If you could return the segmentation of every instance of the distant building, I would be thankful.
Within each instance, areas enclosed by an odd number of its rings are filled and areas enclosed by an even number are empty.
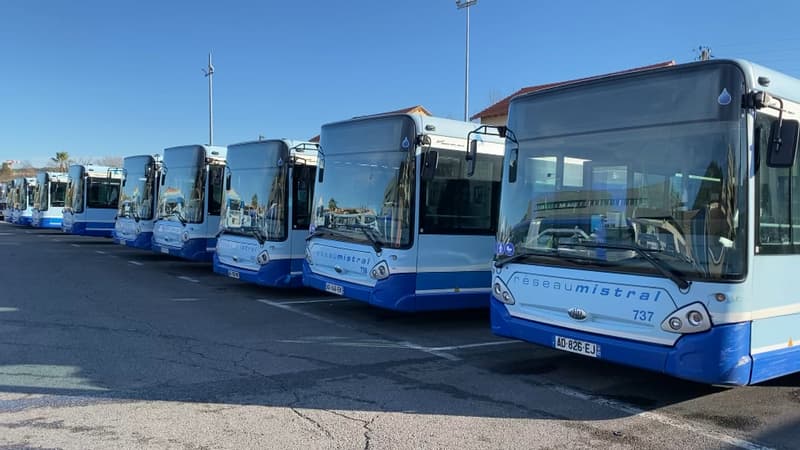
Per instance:
[[[523,94],[569,84],[572,83],[600,78],[607,76],[635,72],[672,66],[676,64],[673,60],[650,65],[606,74],[566,81],[552,83],[522,88],[510,95],[472,116],[471,120],[479,119],[481,124],[492,125],[506,125],[508,116],[508,109],[510,101],[513,97]]]
[[[385,113],[374,114],[375,115],[392,114],[398,113],[417,114],[428,116],[432,116],[431,112],[421,105],[418,105],[410,107],[401,109],[393,111],[383,112]],[[311,142],[319,142],[320,138],[320,135],[317,135],[308,140]],[[358,117],[365,117],[372,116],[373,114],[366,116],[355,116]]]

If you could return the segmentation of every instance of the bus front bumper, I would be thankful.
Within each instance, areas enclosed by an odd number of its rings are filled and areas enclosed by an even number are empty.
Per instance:
[[[115,232],[114,235],[114,241],[119,244],[134,248],[150,250],[153,246],[152,239],[153,232],[142,232],[138,233],[135,237],[129,238],[126,236],[121,236]]]
[[[216,243],[216,239],[198,238],[194,238],[183,242],[181,247],[176,247],[159,244],[154,241],[152,243],[152,250],[157,253],[166,254],[193,261],[211,261]]]
[[[302,274],[298,273],[292,274],[291,270],[293,259],[283,259],[271,260],[257,271],[249,270],[226,264],[221,262],[216,254],[213,256],[213,264],[214,272],[222,275],[241,280],[246,282],[269,287],[290,288],[302,287]],[[295,264],[299,260],[294,260]]]
[[[511,316],[504,304],[492,298],[491,303],[491,325],[493,333],[500,336],[518,339],[548,347],[554,348],[556,336],[590,342],[600,346],[600,359],[663,373],[689,380],[708,384],[745,385],[750,383],[752,360],[750,356],[750,322],[714,326],[707,332],[683,335],[673,346],[653,344],[573,330]]]

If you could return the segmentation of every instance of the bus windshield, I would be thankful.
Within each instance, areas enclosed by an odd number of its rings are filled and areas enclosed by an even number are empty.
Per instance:
[[[662,114],[672,114],[671,121],[660,118],[654,123],[631,127],[584,129],[581,133],[537,136],[527,130],[522,122],[512,123],[520,140],[518,152],[507,152],[507,157],[516,153],[517,179],[510,183],[504,178],[498,238],[504,249],[498,261],[507,257],[558,265],[575,258],[593,261],[600,270],[643,273],[664,273],[663,267],[687,279],[742,279],[745,271],[746,224],[744,183],[746,179],[741,156],[745,128],[738,103],[729,106],[738,110],[731,113],[700,111],[693,120],[685,105],[674,108],[667,102]],[[642,114],[633,107],[609,101],[587,104],[600,108],[586,113],[624,126],[642,120]],[[547,102],[549,119],[556,129],[564,125],[559,119],[586,127],[586,122],[576,122],[568,110],[560,110],[558,105],[570,106],[573,94],[561,94],[562,102]],[[676,93],[669,91],[653,93],[654,101],[664,101]],[[710,100],[715,100],[721,89],[714,87]],[[715,104],[727,106],[732,100]],[[648,96],[637,97],[647,103]],[[731,87],[731,97],[737,96]]]
[[[407,152],[381,152],[369,154],[355,154],[328,156],[325,161],[326,180],[319,187],[320,193],[316,195],[315,220],[316,229],[323,227],[332,231],[348,240],[366,243],[378,242],[383,247],[400,248],[410,245],[414,180],[414,166]]]
[[[43,194],[45,197],[44,201],[41,202],[45,209],[49,205],[55,207],[62,207],[65,205],[65,201],[67,186],[67,182],[50,182],[49,185],[50,189],[49,196],[49,200],[47,197],[48,194],[46,189],[43,189]]]
[[[145,175],[145,164],[140,160],[126,168],[126,179],[120,199],[118,215],[121,217],[133,218],[139,220],[149,220],[153,219],[154,192],[155,176],[151,174],[150,178]],[[155,174],[156,170],[151,172]]]
[[[87,197],[86,204],[88,208],[105,209],[117,209],[119,197],[119,192],[121,181],[120,179],[106,178],[99,178],[89,177],[87,180]]]
[[[164,186],[162,192],[159,196],[159,218],[161,219],[186,223],[201,223],[203,219],[205,190],[205,171],[203,167],[195,165],[187,167],[167,167]]]
[[[322,142],[324,170],[324,181],[316,185],[313,228],[318,232],[326,231],[329,238],[369,244],[375,247],[406,248],[411,246],[415,183],[415,161],[414,157],[415,125],[412,119],[406,116],[391,116],[329,125],[322,128]]]
[[[280,149],[286,145],[278,142],[232,147],[228,154],[227,163],[230,171],[231,187],[226,193],[226,199],[223,226],[226,232],[250,236],[255,236],[258,240],[283,241],[287,235],[288,202],[287,197],[287,161],[280,161]]]

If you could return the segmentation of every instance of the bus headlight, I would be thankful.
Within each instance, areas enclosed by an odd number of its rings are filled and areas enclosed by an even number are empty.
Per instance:
[[[493,283],[492,290],[492,294],[494,298],[503,303],[511,305],[515,304],[515,300],[513,296],[508,288],[505,284],[499,277],[495,277]]]
[[[269,256],[267,251],[265,250],[264,250],[258,254],[256,260],[260,265],[264,265],[268,263],[269,261]]]
[[[706,331],[712,327],[710,316],[705,307],[702,303],[696,302],[678,309],[669,315],[661,324],[661,328],[666,331],[676,333],[696,333]]]
[[[386,261],[381,261],[371,269],[370,274],[373,279],[379,280],[383,280],[389,276],[389,267]]]

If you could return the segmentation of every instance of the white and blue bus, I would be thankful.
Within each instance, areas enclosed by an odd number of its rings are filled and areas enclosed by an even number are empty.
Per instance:
[[[354,119],[323,126],[312,222],[303,269],[303,281],[306,286],[363,301],[384,308],[403,311],[440,310],[488,306],[491,277],[491,255],[496,227],[503,145],[498,137],[488,137],[479,147],[480,157],[473,177],[467,177],[468,165],[464,159],[467,148],[465,136],[476,124],[413,114],[387,114]]]
[[[9,189],[8,183],[4,182],[5,183],[0,183],[0,215],[3,215],[0,219],[5,220],[6,211],[8,207],[8,197]]]
[[[221,234],[217,241],[214,268],[217,273],[256,284],[275,287],[302,287],[302,269],[310,220],[316,169],[318,144],[276,138],[228,146],[225,201],[222,216]]]
[[[63,208],[65,204],[66,193],[68,182],[68,175],[64,173],[42,171],[37,174],[36,190],[34,197],[32,217],[32,226],[38,228],[49,228],[60,229],[63,221]]]
[[[508,128],[516,139],[507,139],[491,312],[492,330],[496,334],[705,383],[740,385],[755,383],[800,370],[800,305],[789,289],[800,268],[800,166],[795,158],[800,114],[800,81],[748,62],[715,60],[585,81],[516,97],[510,103]]]
[[[215,249],[223,197],[226,147],[199,145],[191,145],[165,149],[163,161],[163,175],[157,210],[158,218],[154,225],[152,240],[153,251],[196,261],[211,261]]]
[[[16,179],[15,183],[16,189],[16,197],[12,212],[12,222],[18,225],[31,226],[32,221],[34,197],[36,190],[36,177],[23,177]]]
[[[162,163],[160,155],[139,155],[124,158],[123,171],[124,175],[113,237],[117,243],[131,247],[150,250],[152,246],[152,239],[154,224],[156,217],[156,204],[161,183],[162,169]]]
[[[78,235],[111,237],[113,231],[123,172],[121,168],[98,166],[87,164],[77,164],[69,166],[67,192],[63,209],[62,232]]]
[[[13,221],[13,207],[16,197],[16,180],[13,179],[6,182],[5,203],[3,206],[3,219],[5,222],[12,223]]]

